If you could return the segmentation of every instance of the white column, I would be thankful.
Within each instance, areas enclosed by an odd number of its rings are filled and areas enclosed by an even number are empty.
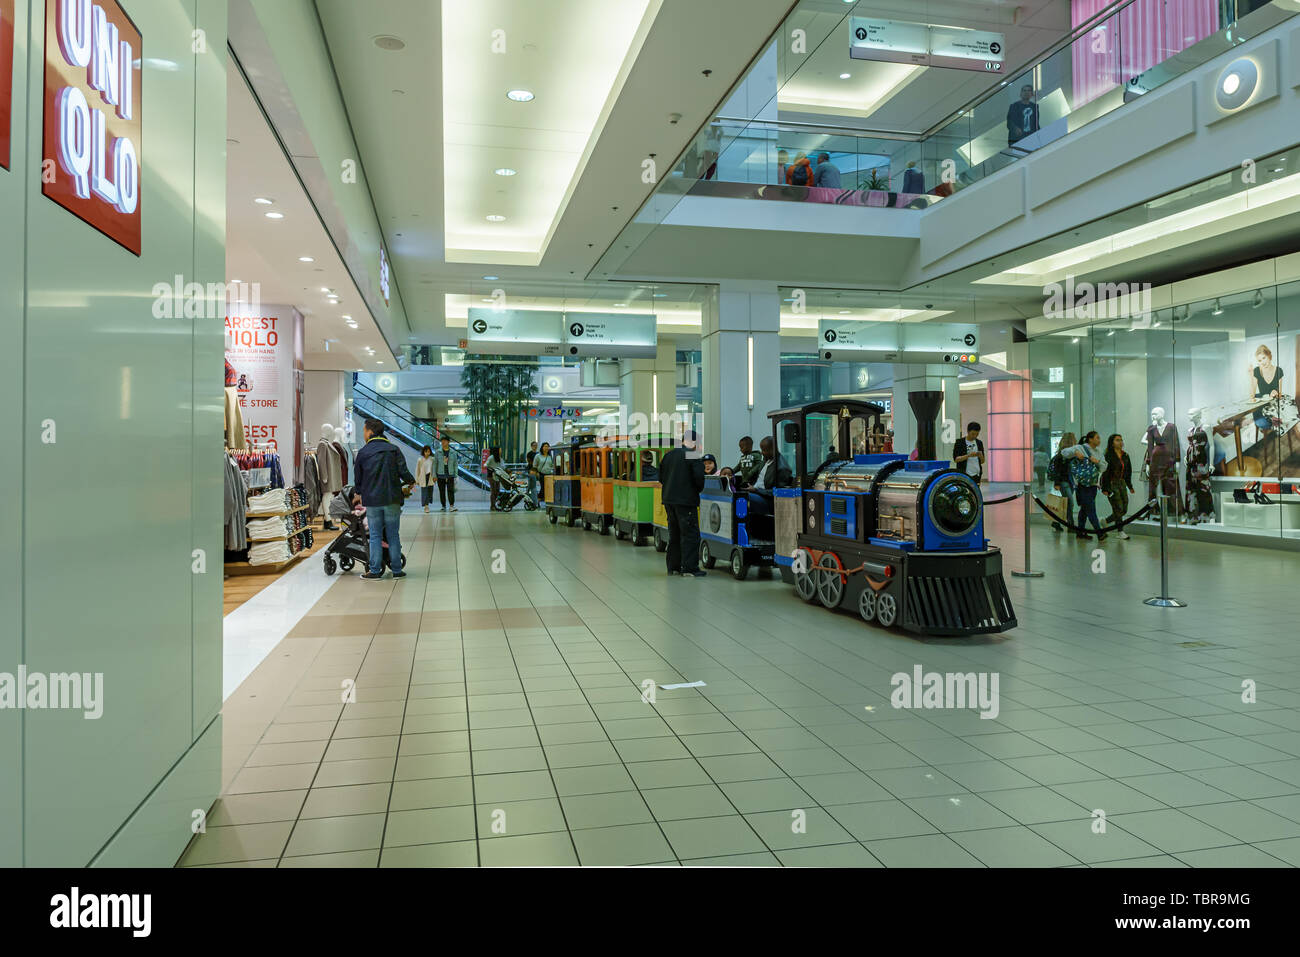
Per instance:
[[[738,457],[738,440],[746,434],[753,437],[756,448],[763,436],[772,434],[768,413],[780,408],[780,294],[776,282],[721,282],[716,308],[711,303],[704,308],[701,344],[703,371],[703,449],[719,456],[720,464]]]
[[[649,425],[649,433],[663,432],[660,416],[674,414],[676,406],[676,348],[673,339],[661,338],[657,344],[657,352],[654,359],[621,360],[620,365],[620,396],[622,431],[627,432],[633,431],[629,424],[635,425],[638,420],[633,420],[632,416],[639,413]]]
[[[943,391],[944,399],[936,420],[936,459],[951,459],[953,442],[964,435],[964,423],[960,422],[960,396],[956,367],[948,364],[915,365],[896,363],[894,367],[893,400],[894,450],[909,455],[917,441],[916,421],[908,399],[909,393],[920,391]]]

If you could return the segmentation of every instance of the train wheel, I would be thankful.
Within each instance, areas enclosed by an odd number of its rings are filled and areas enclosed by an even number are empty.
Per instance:
[[[802,600],[810,603],[816,599],[817,595],[816,581],[811,574],[807,571],[808,553],[799,548],[795,553],[792,568],[796,593]]]
[[[548,513],[549,520],[552,525],[556,525],[558,521],[558,517],[556,513],[552,511]]]
[[[621,529],[616,525],[614,527],[613,533],[616,540],[621,540],[623,537],[623,533]]]
[[[884,593],[877,596],[877,620],[883,627],[889,627],[893,625],[897,616],[897,603],[893,595]]]
[[[699,564],[702,568],[713,569],[716,565],[716,559],[711,553],[707,541],[701,541],[699,553]]]
[[[584,530],[590,531],[592,529],[592,525],[589,521],[583,520],[583,526]]]
[[[745,563],[743,553],[740,549],[736,549],[732,552],[730,564],[733,577],[737,580],[743,581],[747,577],[750,567]]]
[[[821,571],[817,585],[817,597],[826,608],[831,609],[838,608],[844,594],[844,583],[838,573],[841,567],[836,557],[831,553],[825,553],[818,564],[822,569],[831,569],[834,573]]]
[[[668,542],[664,539],[656,532],[654,536],[654,545],[656,551],[662,553],[666,551]]]
[[[600,525],[599,532],[602,536],[604,535],[608,535],[610,531],[610,526],[602,522]]]
[[[876,593],[869,585],[865,585],[858,599],[858,609],[861,616],[866,622],[872,622],[877,617],[877,598]]]

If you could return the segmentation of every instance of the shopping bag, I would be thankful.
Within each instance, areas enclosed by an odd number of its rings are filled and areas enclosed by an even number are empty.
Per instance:
[[[1054,493],[1048,493],[1044,500],[1047,507],[1053,514],[1053,520],[1064,522],[1066,513],[1067,501],[1064,497]]]

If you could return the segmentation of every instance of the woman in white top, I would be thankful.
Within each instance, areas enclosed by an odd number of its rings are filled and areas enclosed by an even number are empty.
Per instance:
[[[420,489],[421,495],[421,502],[424,512],[429,513],[432,499],[433,489],[436,484],[434,473],[434,466],[435,462],[432,448],[427,445],[422,448],[420,457],[417,462],[415,473],[416,482]]]

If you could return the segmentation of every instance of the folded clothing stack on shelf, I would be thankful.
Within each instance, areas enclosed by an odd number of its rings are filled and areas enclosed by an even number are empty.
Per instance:
[[[264,513],[281,512],[287,510],[286,498],[287,492],[284,488],[270,490],[248,498],[248,513]]]
[[[248,521],[247,526],[248,538],[255,541],[276,538],[285,538],[289,532],[285,518],[276,516],[262,519],[252,519]]]
[[[313,532],[310,527],[306,527],[292,534],[287,540],[291,553],[296,554],[300,551],[310,549],[313,544]]]
[[[286,541],[282,538],[277,540],[252,544],[249,549],[249,557],[248,561],[250,565],[276,564],[289,560],[292,556]]]

